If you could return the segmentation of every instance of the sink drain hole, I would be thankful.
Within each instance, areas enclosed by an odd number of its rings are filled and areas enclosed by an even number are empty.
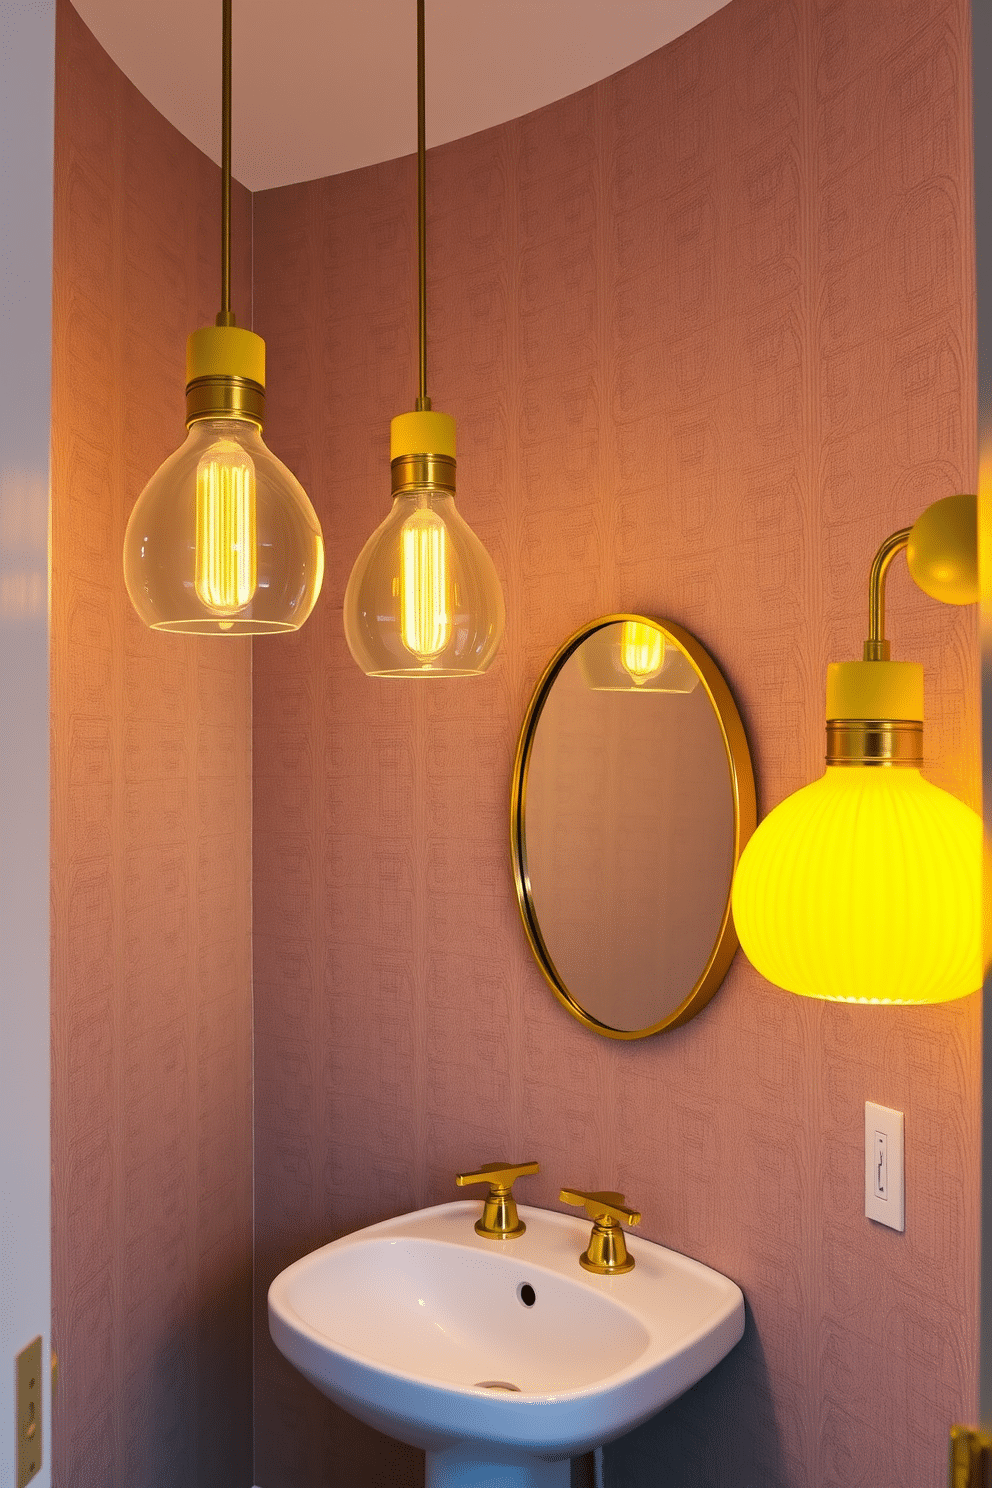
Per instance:
[[[496,1380],[477,1381],[475,1387],[519,1393],[521,1393],[521,1387],[511,1382]]]
[[[517,1290],[517,1294],[523,1304],[528,1307],[533,1306],[536,1300],[536,1293],[534,1289],[530,1284],[524,1283],[519,1286]]]

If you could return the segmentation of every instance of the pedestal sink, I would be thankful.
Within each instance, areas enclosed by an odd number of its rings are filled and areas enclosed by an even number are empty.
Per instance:
[[[479,1203],[464,1200],[413,1213],[350,1234],[296,1261],[273,1281],[268,1296],[270,1331],[281,1352],[320,1391],[364,1422],[427,1453],[427,1488],[569,1488],[569,1459],[626,1433],[683,1393],[718,1363],[741,1338],[744,1326],[743,1294],[732,1281],[693,1260],[643,1239],[627,1237],[635,1268],[623,1276],[595,1276],[578,1265],[589,1238],[588,1220],[520,1205],[527,1232],[519,1238],[493,1241],[474,1233]]]

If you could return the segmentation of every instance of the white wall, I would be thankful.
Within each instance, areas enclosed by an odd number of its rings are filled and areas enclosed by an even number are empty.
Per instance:
[[[53,107],[55,0],[0,0],[0,1488],[15,1484],[14,1355],[37,1334],[43,1334],[43,1361],[50,1353],[49,934],[48,514],[50,425]],[[46,1375],[42,1471],[33,1481],[44,1486],[51,1482],[50,1399]]]

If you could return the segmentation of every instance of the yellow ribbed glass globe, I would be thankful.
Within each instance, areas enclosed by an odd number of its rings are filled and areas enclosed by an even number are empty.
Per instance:
[[[821,779],[787,798],[760,824],[741,856],[733,889],[733,918],[744,953],[762,975],[785,990],[817,998],[861,1003],[914,1004],[947,1001],[977,991],[982,981],[981,924],[982,821],[973,810],[923,779],[917,769],[832,766]]]

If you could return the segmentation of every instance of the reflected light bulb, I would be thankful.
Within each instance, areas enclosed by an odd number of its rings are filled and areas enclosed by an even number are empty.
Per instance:
[[[637,621],[624,621],[620,641],[620,659],[625,670],[635,684],[640,686],[658,676],[664,663],[665,648],[663,635],[656,626]]]
[[[401,629],[403,645],[422,662],[428,662],[443,652],[450,640],[452,625],[447,533],[444,523],[433,511],[425,508],[417,511],[404,522],[401,536],[402,546],[401,599],[402,612]]]
[[[196,475],[196,534],[195,589],[202,602],[219,615],[232,615],[246,606],[257,588],[256,475],[253,459],[232,440],[222,440],[198,461]]]

